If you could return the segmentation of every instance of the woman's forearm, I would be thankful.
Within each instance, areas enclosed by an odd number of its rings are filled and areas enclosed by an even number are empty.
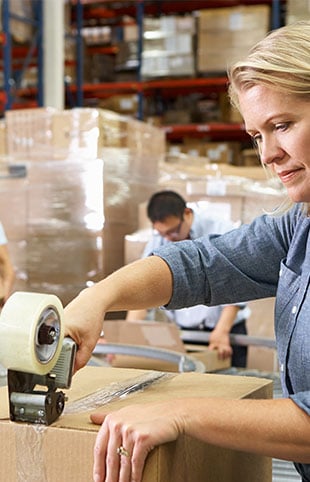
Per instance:
[[[106,312],[149,308],[167,303],[170,299],[172,294],[172,274],[167,264],[160,258],[155,255],[145,259],[137,261],[118,270],[103,280],[84,290],[66,306],[64,316],[66,335],[70,336],[78,344],[78,351],[76,361],[76,369],[80,368],[86,364],[97,342],[103,327],[103,322]]]
[[[102,297],[105,301],[105,311],[134,310],[155,307],[166,304],[170,300],[172,293],[172,274],[167,264],[160,257],[152,256],[127,265],[118,270],[97,284],[96,289],[102,291]]]
[[[149,404],[144,404],[141,411],[141,404],[130,405],[114,412],[93,414],[91,417],[94,423],[102,424],[97,437],[94,452],[94,480],[100,482],[106,479],[106,461],[109,461],[108,468],[119,463],[116,448],[121,442],[132,456],[128,461],[132,476],[124,479],[141,481],[146,456],[154,447],[177,439],[179,435],[184,434],[207,443],[228,449],[253,453],[303,463],[310,463],[310,417],[289,399],[272,400],[205,398],[183,398]],[[117,469],[115,477],[108,480],[119,481]]]
[[[228,448],[249,452],[305,463],[310,463],[310,417],[290,399],[270,400],[232,400],[214,399],[202,400],[188,399],[179,410],[185,414],[182,424],[186,434],[212,444]]]

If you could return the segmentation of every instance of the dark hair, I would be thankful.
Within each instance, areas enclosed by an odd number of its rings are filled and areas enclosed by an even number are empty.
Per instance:
[[[186,207],[186,202],[177,192],[167,190],[158,192],[152,195],[148,203],[147,208],[147,214],[152,223],[159,221],[164,221],[167,217],[171,216],[175,216],[181,219],[183,218],[184,211]]]

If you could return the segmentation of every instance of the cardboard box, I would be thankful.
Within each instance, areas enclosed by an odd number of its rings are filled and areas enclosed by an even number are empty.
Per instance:
[[[302,21],[310,19],[310,4],[309,0],[287,0],[286,3],[286,22],[284,23],[288,24],[296,22],[302,20]]]
[[[155,321],[132,321],[130,322],[121,320],[115,321],[104,320],[104,340],[109,343],[116,343],[146,347],[163,349],[183,354],[194,360],[198,360],[204,364],[206,372],[210,372],[229,368],[231,365],[231,359],[219,360],[216,351],[209,350],[207,346],[197,345],[185,346],[181,338],[179,328],[174,323]],[[116,355],[111,363],[113,367],[132,368],[138,368],[152,370],[162,370],[175,372],[179,370],[178,365],[161,359],[154,359],[140,356]]]
[[[7,140],[7,152],[10,157],[16,161],[21,160],[32,160],[41,161],[42,159],[51,158],[53,150],[52,141],[52,125],[53,115],[58,111],[54,108],[50,107],[44,107],[40,108],[35,108],[12,110],[5,111],[5,116]]]
[[[220,370],[224,370],[231,367],[231,357],[224,360],[219,360],[218,355],[216,350],[209,350],[206,345],[192,344],[185,343],[184,346],[188,355],[193,358],[197,360],[202,362],[206,368],[206,372],[215,372]]]
[[[269,29],[270,21],[270,8],[266,5],[256,5],[252,6],[235,6],[224,8],[216,8],[203,10],[199,10],[198,19],[197,50],[197,68],[198,72],[218,72],[222,71],[226,72],[227,66],[246,55],[250,47],[251,47],[264,37]]]
[[[254,336],[273,339],[275,338],[274,329],[275,298],[265,298],[267,299],[254,300],[249,302],[248,305],[251,311],[251,315],[247,321],[248,332],[249,336]],[[257,369],[263,371],[279,371],[277,350],[262,346],[253,346],[255,345],[249,347],[247,367]]]
[[[151,376],[150,372],[111,368],[86,367],[74,376],[72,387],[68,392],[69,399],[64,413],[53,425],[45,427],[12,422],[8,421],[7,389],[2,387],[0,393],[0,440],[1,444],[0,459],[0,479],[9,482],[43,482],[61,481],[92,482],[93,448],[97,432],[99,427],[90,423],[89,414],[94,408],[99,396],[112,401],[103,407],[107,410],[114,410],[132,403],[144,404],[152,401],[194,396],[205,397],[222,397],[227,399],[258,398],[272,398],[272,381],[250,377],[191,373],[181,374],[170,374],[162,380],[152,384],[144,390],[113,401],[113,392],[121,387],[131,386],[139,380]],[[199,482],[203,481],[214,482],[271,482],[272,462],[271,458],[216,447],[182,435],[177,441],[164,444],[154,449],[148,456],[142,482]],[[81,410],[77,402],[82,400],[85,411]]]

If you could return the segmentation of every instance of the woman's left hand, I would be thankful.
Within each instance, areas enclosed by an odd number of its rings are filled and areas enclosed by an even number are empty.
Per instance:
[[[94,449],[94,463],[93,476],[95,482],[141,482],[146,458],[150,451],[156,446],[176,439],[182,431],[182,417],[177,415],[176,404],[170,401],[145,405],[133,405],[108,414],[96,413],[90,416],[93,423],[102,424],[97,437]]]

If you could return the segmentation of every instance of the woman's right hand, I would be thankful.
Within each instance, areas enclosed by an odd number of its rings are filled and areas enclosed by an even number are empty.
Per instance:
[[[85,366],[90,358],[102,331],[104,317],[105,313],[102,309],[101,303],[99,303],[98,298],[94,292],[94,296],[91,291],[95,287],[91,287],[84,290],[64,308],[64,313],[65,335],[71,337],[76,343],[78,347],[75,364],[75,371],[76,371]]]

